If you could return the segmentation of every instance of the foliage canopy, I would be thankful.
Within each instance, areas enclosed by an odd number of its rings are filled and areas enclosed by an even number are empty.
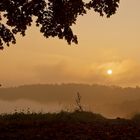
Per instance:
[[[33,17],[36,17],[36,24],[40,29],[40,31],[46,38],[51,37],[57,37],[60,39],[65,39],[69,44],[73,43],[71,42],[78,43],[77,37],[73,32],[71,26],[74,24],[76,24],[76,20],[79,15],[84,15],[88,12],[87,11],[92,9],[100,14],[100,16],[107,15],[105,16],[109,17],[114,14],[119,6],[119,1],[121,0],[92,0],[89,2],[84,2],[84,0],[0,0],[0,49],[3,49],[5,43],[9,46],[10,43],[16,44],[16,39],[15,34],[19,33],[23,36],[25,36],[26,30],[27,30],[29,26],[31,26],[33,21]],[[5,22],[3,24],[3,21],[7,21]]]

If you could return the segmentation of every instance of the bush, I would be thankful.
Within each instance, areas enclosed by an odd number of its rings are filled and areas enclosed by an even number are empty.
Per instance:
[[[131,119],[135,121],[140,122],[140,113],[136,114],[135,114]]]

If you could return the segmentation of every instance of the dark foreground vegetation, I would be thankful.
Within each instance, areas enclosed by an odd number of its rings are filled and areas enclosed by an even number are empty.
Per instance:
[[[0,140],[140,140],[140,115],[138,115],[134,116],[131,120],[118,118],[114,119],[109,119],[105,118],[99,114],[95,114],[90,112],[81,111],[67,112],[62,111],[59,113],[48,113],[44,114],[40,113],[29,113],[31,112],[26,113],[20,112],[21,113],[8,114],[0,115]]]

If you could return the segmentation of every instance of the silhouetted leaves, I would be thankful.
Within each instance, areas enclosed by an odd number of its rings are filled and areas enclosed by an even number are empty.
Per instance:
[[[114,14],[115,14],[116,11],[119,6],[119,1],[121,0],[92,0],[86,5],[88,9],[89,9],[93,8],[96,13],[97,11],[100,15],[101,16],[105,15],[104,14],[108,15],[106,16],[109,17]]]
[[[33,17],[36,17],[36,26],[40,26],[40,31],[46,38],[53,37],[57,37],[60,39],[64,39],[70,44],[73,42],[77,44],[78,42],[77,37],[73,32],[71,26],[76,23],[76,18],[77,20],[78,15],[82,15],[86,14],[86,11],[93,8],[97,13],[98,11],[102,17],[105,14],[109,17],[116,12],[116,10],[118,6],[119,0],[92,0],[88,3],[86,3],[82,0],[28,0],[1,0],[0,3],[0,49],[3,49],[3,43],[6,43],[9,47],[9,43],[16,43],[15,34],[19,33],[23,36],[25,36],[26,31],[28,28],[28,26],[31,26],[33,21]],[[2,24],[4,18],[7,22]]]
[[[0,23],[0,49],[3,49],[3,42],[7,44],[8,47],[9,45],[9,44],[11,41],[14,45],[16,42],[15,38],[13,34],[7,27]],[[2,42],[2,40],[3,40],[3,41]]]
[[[81,15],[86,13],[86,12],[83,1],[81,0],[48,0],[48,8],[42,13],[41,13],[36,22],[37,22],[37,25],[41,24],[41,28],[40,30],[46,38],[51,37],[49,36],[53,37],[57,36],[59,39],[63,39],[64,38],[70,44],[72,43],[70,42],[78,43],[77,40],[77,36],[73,34],[71,27],[73,23],[74,25],[75,23],[78,15]]]

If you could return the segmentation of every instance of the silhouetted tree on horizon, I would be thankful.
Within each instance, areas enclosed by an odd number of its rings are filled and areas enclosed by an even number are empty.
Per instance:
[[[84,0],[0,0],[0,49],[4,49],[4,44],[7,44],[8,47],[10,43],[16,44],[16,39],[15,34],[19,33],[23,36],[25,36],[25,33],[29,26],[31,26],[33,21],[33,17],[37,17],[35,18],[36,26],[40,27],[40,31],[46,38],[53,37],[57,37],[60,39],[64,39],[70,44],[73,42],[77,44],[78,42],[77,37],[73,32],[71,26],[74,24],[76,24],[76,20],[79,15],[84,15],[86,14],[88,10],[92,9],[100,14],[100,16],[107,15],[105,16],[109,17],[114,14],[119,6],[119,1],[121,0],[92,0],[89,2],[84,2]],[[2,21],[6,21],[6,23],[4,22]]]

